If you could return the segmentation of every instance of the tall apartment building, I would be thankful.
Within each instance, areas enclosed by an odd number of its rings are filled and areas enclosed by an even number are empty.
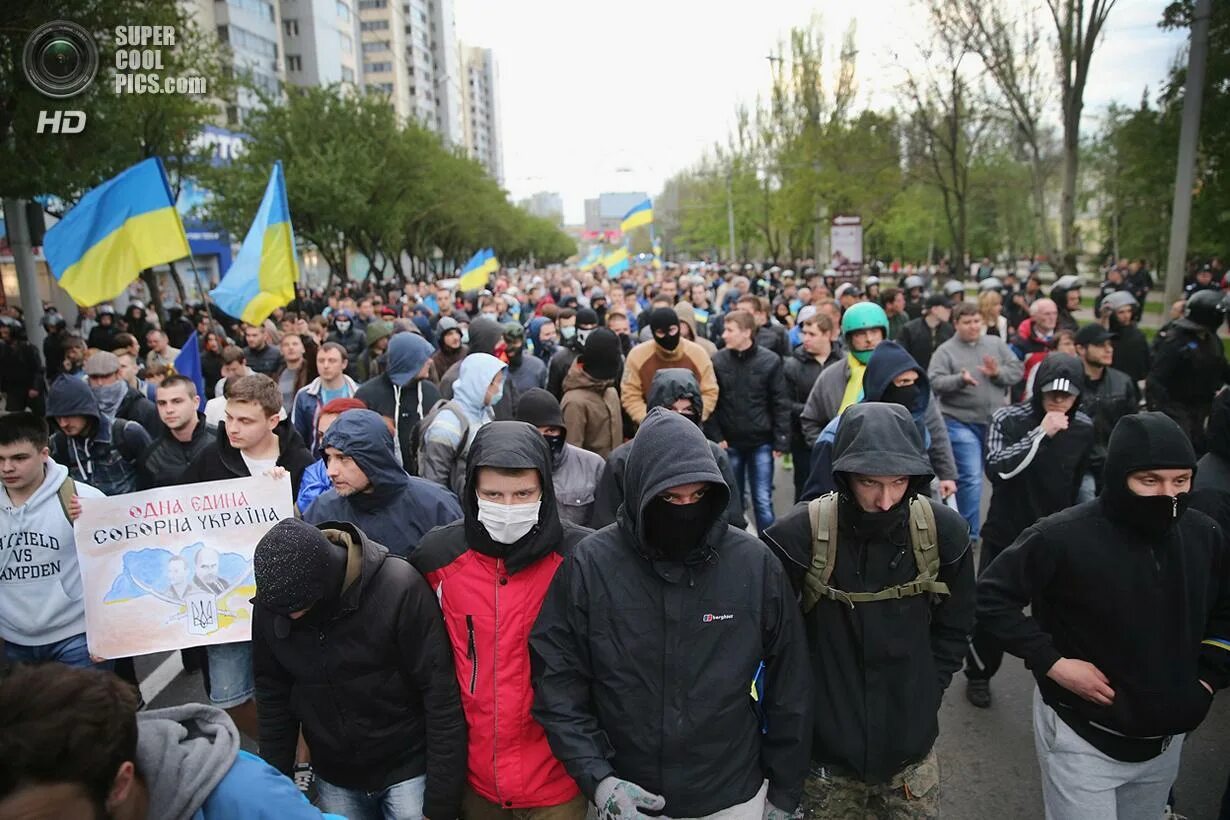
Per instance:
[[[222,43],[229,46],[233,53],[235,70],[250,77],[255,85],[265,94],[276,96],[279,92],[279,83],[286,79],[282,47],[282,23],[277,0],[194,0],[187,5],[199,24],[207,30],[212,27]],[[232,104],[228,105],[226,113],[228,124],[234,125],[241,123],[249,112],[260,105],[258,95],[241,88]]]
[[[406,55],[409,36],[406,20],[408,5],[398,0],[358,0],[360,27],[360,64],[362,83],[365,89],[385,93],[399,118],[406,119],[412,115],[410,83],[411,79],[406,70]]]
[[[342,82],[355,84],[359,76],[358,44],[359,24],[358,10],[353,7],[354,0],[281,0],[281,24],[285,54],[286,78],[290,84],[306,87],[326,86]]]
[[[502,147],[498,90],[498,71],[492,50],[475,47],[462,47],[463,74],[465,81],[463,88],[463,118],[466,149],[470,156],[481,163],[496,181],[503,185]]]

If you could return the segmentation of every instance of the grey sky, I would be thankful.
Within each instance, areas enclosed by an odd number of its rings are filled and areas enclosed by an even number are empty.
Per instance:
[[[583,200],[604,191],[645,190],[655,194],[669,175],[696,162],[710,145],[727,135],[737,101],[751,103],[770,86],[770,64],[765,58],[792,26],[804,25],[816,14],[823,23],[828,43],[825,65],[834,68],[840,39],[852,19],[857,26],[859,94],[877,108],[891,104],[902,69],[918,59],[913,45],[924,36],[924,13],[912,0],[860,0],[856,3],[756,0],[750,3],[715,3],[710,0],[458,0],[457,27],[463,41],[495,49],[499,67],[505,184],[515,199],[543,189],[561,193],[569,223],[582,220]],[[1109,101],[1136,105],[1146,84],[1152,95],[1186,41],[1186,32],[1163,32],[1156,27],[1166,0],[1118,0],[1095,60],[1086,96],[1085,129],[1093,129]]]

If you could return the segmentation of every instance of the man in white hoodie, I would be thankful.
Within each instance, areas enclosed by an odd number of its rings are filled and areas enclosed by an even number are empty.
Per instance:
[[[0,480],[4,489],[0,499],[0,634],[7,659],[16,662],[58,661],[73,666],[86,667],[92,665],[86,642],[83,595],[72,522],[79,512],[76,497],[96,498],[104,496],[99,490],[68,478],[68,469],[50,459],[47,423],[29,412],[0,416]]]

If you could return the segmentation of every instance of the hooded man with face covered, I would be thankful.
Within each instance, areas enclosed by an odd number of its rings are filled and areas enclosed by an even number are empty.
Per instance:
[[[468,346],[469,354],[484,353],[498,358],[501,351],[496,349],[504,342],[504,327],[496,320],[480,316],[471,322],[468,329]],[[507,379],[503,389],[492,407],[494,420],[513,420],[519,393],[515,384],[511,379]],[[448,369],[440,378],[439,391],[442,398],[451,400],[454,396],[455,384],[460,378],[461,368],[465,361],[464,357]]]
[[[370,410],[354,409],[340,415],[325,435],[322,444],[332,488],[321,495],[303,512],[303,519],[313,525],[335,520],[349,522],[387,547],[393,554],[408,557],[428,530],[460,519],[462,514],[456,498],[451,492],[430,481],[408,475],[394,458],[392,435],[379,415]]]
[[[979,566],[980,573],[1026,528],[1041,518],[1075,505],[1081,482],[1094,457],[1095,434],[1092,420],[1079,409],[1085,372],[1079,360],[1070,354],[1052,353],[1038,365],[1035,384],[1038,388],[1029,400],[1000,409],[993,414],[987,437],[986,474],[994,489],[983,532]],[[1003,648],[979,626],[975,629],[966,663],[967,697],[973,705],[984,709],[992,704],[989,683],[1002,662]]]
[[[816,523],[831,535],[831,573],[821,594],[807,602],[817,580],[811,570],[818,545],[812,517],[826,499],[800,503],[767,530],[763,540],[782,560],[795,591],[802,593],[812,672],[815,676],[811,763],[801,808],[804,820],[834,817],[939,817],[939,770],[934,745],[939,732],[938,711],[942,696],[965,653],[974,609],[973,565],[966,522],[956,512],[927,496],[933,470],[924,452],[917,422],[901,404],[859,403],[845,410],[832,448],[836,496],[826,496],[836,518]],[[930,583],[923,583],[914,528],[929,517],[935,523],[925,531],[934,538]]]
[[[781,563],[750,535],[727,526],[723,515],[730,493],[698,425],[664,408],[653,408],[634,439],[625,474],[626,495],[616,522],[580,542],[557,572],[530,638],[535,696],[533,714],[546,731],[551,747],[603,819],[636,817],[642,808],[672,817],[788,818],[798,801],[808,753],[810,717],[809,679],[803,626]],[[762,674],[768,685],[752,703],[748,686]]]
[[[669,368],[686,368],[693,373],[700,387],[703,400],[702,421],[706,421],[717,405],[719,388],[711,359],[702,347],[680,335],[680,321],[673,308],[662,307],[652,310],[648,316],[652,338],[635,346],[626,357],[620,390],[622,406],[634,423],[640,424],[648,413],[644,393],[658,370]]]
[[[256,545],[252,562],[257,589],[252,612],[252,655],[259,719],[260,756],[289,777],[300,732],[311,749],[321,810],[350,817],[459,817],[467,737],[455,678],[451,673],[449,645],[433,590],[405,560],[392,555],[351,523],[327,522],[318,528],[295,518],[277,523]]]
[[[668,368],[655,373],[647,399],[648,409],[662,407],[682,415],[700,427],[703,404],[699,386],[691,371],[680,368]],[[628,441],[614,449],[608,459],[597,489],[591,526],[597,529],[613,523],[625,496],[625,475],[633,441]],[[736,480],[725,450],[710,440],[710,450],[727,487],[736,487]],[[742,502],[732,491],[726,507],[726,523],[737,529],[746,529],[747,523]]]
[[[1184,736],[1202,722],[1217,690],[1230,685],[1230,567],[1224,534],[1211,518],[1187,506],[1196,460],[1192,445],[1177,423],[1160,413],[1143,413],[1122,417],[1109,439],[1102,496],[1031,524],[981,575],[978,587],[978,624],[1023,660],[1035,676],[1034,731],[1047,817],[1062,820],[1097,817],[1148,818],[1161,816],[1178,769]]]
[[[584,820],[587,805],[572,778],[553,754],[541,725],[529,714],[532,696],[527,636],[553,577],[565,557],[590,530],[560,520],[552,475],[552,455],[544,436],[532,425],[520,422],[492,422],[478,431],[471,448],[462,503],[465,519],[431,531],[423,539],[411,560],[436,592],[442,608],[469,733],[469,758],[464,813],[467,818],[549,817],[553,820]]]

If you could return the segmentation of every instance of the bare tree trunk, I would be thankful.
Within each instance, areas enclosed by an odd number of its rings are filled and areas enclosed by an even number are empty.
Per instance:
[[[1064,124],[1064,148],[1061,202],[1061,247],[1060,274],[1076,273],[1077,241],[1075,221],[1076,201],[1076,189],[1079,166],[1079,131],[1080,105],[1065,113]],[[1074,112],[1076,123],[1072,122]]]
[[[146,286],[149,293],[150,301],[148,308],[153,309],[159,319],[161,326],[166,327],[167,317],[163,305],[163,301],[159,282],[156,273],[148,267],[140,272],[140,277]]]

